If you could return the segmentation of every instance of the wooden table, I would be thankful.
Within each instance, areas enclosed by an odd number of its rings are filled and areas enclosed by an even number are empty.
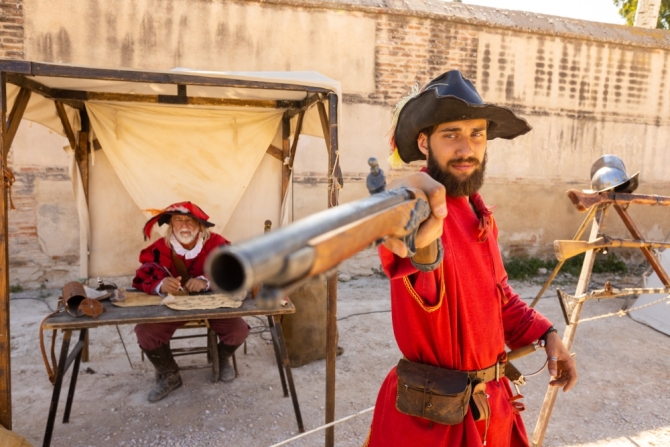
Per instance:
[[[117,307],[108,301],[104,302],[105,311],[96,319],[84,316],[74,318],[64,311],[47,319],[44,324],[44,330],[63,330],[63,338],[55,383],[48,417],[43,446],[48,447],[51,441],[63,378],[68,369],[74,363],[63,420],[63,423],[68,423],[73,400],[84,343],[88,329],[109,325],[167,322],[215,319],[254,316],[267,316],[270,328],[280,377],[285,397],[291,396],[299,431],[305,432],[293,380],[280,319],[281,315],[295,313],[295,307],[290,302],[285,306],[272,309],[258,308],[259,299],[246,299],[238,309],[225,308],[209,310],[197,310],[177,311],[164,306],[126,307]],[[70,353],[69,347],[72,334],[74,330],[80,330],[79,339]]]

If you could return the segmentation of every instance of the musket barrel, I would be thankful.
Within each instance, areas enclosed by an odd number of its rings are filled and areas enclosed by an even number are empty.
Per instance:
[[[314,255],[309,243],[314,238],[357,221],[375,213],[380,212],[414,198],[414,194],[408,189],[400,188],[381,193],[359,200],[342,205],[314,214],[285,227],[240,243],[218,248],[209,255],[205,267],[206,272],[217,289],[230,293],[236,293],[251,289],[255,285],[262,283],[279,286],[287,284],[300,278],[310,271]]]

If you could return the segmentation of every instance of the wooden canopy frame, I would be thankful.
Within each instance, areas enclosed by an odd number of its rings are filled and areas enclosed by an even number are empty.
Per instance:
[[[293,83],[255,81],[185,73],[177,71],[166,72],[97,68],[0,59],[0,167],[3,173],[2,192],[0,196],[0,336],[0,424],[8,429],[12,429],[11,386],[9,265],[8,240],[8,193],[13,176],[7,165],[8,154],[31,95],[36,94],[53,101],[79,168],[86,198],[88,202],[88,154],[99,147],[96,141],[89,143],[90,123],[84,106],[86,101],[93,100],[181,105],[204,105],[214,107],[245,107],[286,109],[282,118],[282,149],[271,146],[267,152],[282,161],[282,198],[287,190],[305,112],[312,107],[317,107],[328,154],[328,208],[338,205],[338,189],[343,185],[338,155],[338,95],[331,89]],[[86,80],[177,85],[177,95],[158,95],[100,92],[93,89],[61,89],[50,87],[36,80],[35,76],[61,78],[82,82]],[[337,297],[337,273],[333,273],[327,280],[327,346],[326,369],[326,423],[333,422],[335,414],[336,309]],[[226,87],[240,89],[259,89],[305,93],[305,100],[270,99],[240,99],[194,96],[188,96],[188,86]],[[78,135],[74,132],[67,117],[64,104],[79,111],[81,126]],[[16,85],[20,90],[11,110],[7,115],[7,82]],[[326,432],[326,446],[334,445],[334,430],[331,426]],[[292,145],[290,119],[296,116],[297,120]],[[325,101],[330,109],[326,114]]]

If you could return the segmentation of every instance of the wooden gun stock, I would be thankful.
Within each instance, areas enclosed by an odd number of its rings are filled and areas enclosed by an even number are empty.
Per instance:
[[[614,203],[622,205],[629,204],[657,205],[664,206],[670,206],[670,197],[665,196],[619,193],[608,192],[596,193],[588,193],[577,190],[570,190],[565,193],[579,212],[584,212],[593,206],[608,203]]]
[[[554,241],[554,249],[557,260],[563,261],[590,250],[606,248],[666,248],[670,247],[670,243],[633,240],[614,239],[607,237],[601,237],[593,241],[558,240]]]

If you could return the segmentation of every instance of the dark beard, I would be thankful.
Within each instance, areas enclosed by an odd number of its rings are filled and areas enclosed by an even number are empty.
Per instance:
[[[468,197],[478,191],[483,186],[486,165],[487,161],[487,156],[486,152],[481,163],[474,157],[460,158],[449,161],[447,165],[464,162],[472,163],[477,166],[474,172],[467,177],[466,179],[462,180],[447,170],[448,166],[443,169],[437,162],[432,154],[432,150],[429,143],[428,147],[429,153],[427,164],[427,173],[434,179],[444,185],[448,196],[456,198],[465,196]]]

